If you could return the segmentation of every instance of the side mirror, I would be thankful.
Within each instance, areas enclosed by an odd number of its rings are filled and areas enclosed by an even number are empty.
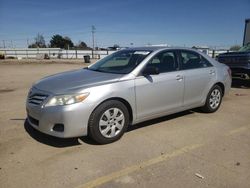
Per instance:
[[[159,69],[155,67],[151,66],[147,66],[143,71],[142,73],[144,76],[149,75],[158,75],[159,73]]]

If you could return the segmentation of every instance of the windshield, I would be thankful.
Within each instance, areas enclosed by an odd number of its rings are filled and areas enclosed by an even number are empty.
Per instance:
[[[152,51],[132,50],[121,50],[106,57],[89,67],[89,69],[95,71],[111,73],[122,74],[126,74],[130,72],[148,56],[151,52]]]
[[[244,46],[239,49],[240,52],[246,52],[250,51],[250,43],[248,43],[248,44]]]

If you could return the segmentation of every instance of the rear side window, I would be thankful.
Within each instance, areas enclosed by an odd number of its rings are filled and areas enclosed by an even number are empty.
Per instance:
[[[194,52],[188,51],[181,51],[181,66],[183,70],[193,69],[200,68],[204,68],[211,67],[212,65],[211,63],[199,54]]]
[[[176,56],[174,52],[172,51],[166,51],[164,52],[160,52],[160,53],[155,55],[149,62],[147,65],[148,66],[153,66],[158,68],[160,73],[176,71],[178,67],[177,61],[176,60]]]

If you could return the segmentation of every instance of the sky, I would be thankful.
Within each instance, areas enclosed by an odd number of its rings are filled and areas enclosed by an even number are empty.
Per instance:
[[[39,33],[43,35],[48,44],[53,34],[58,34],[70,37],[75,44],[82,40],[92,47],[91,26],[94,25],[96,29],[95,35],[96,41],[96,45],[100,47],[107,47],[116,44],[123,46],[143,46],[149,44],[166,44],[176,46],[191,46],[195,45],[215,47],[227,47],[236,44],[242,45],[243,38],[245,19],[250,17],[250,0],[147,0],[62,0],[0,0],[0,47],[3,46],[3,39],[6,47],[25,47],[34,41],[34,37]]]

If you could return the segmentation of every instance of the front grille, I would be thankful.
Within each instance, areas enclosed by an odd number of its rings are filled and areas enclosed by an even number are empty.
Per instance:
[[[28,97],[28,102],[32,104],[39,105],[41,105],[48,96],[49,95],[41,94],[33,94]]]
[[[28,118],[30,122],[34,125],[39,126],[39,120],[36,119],[28,115]]]

